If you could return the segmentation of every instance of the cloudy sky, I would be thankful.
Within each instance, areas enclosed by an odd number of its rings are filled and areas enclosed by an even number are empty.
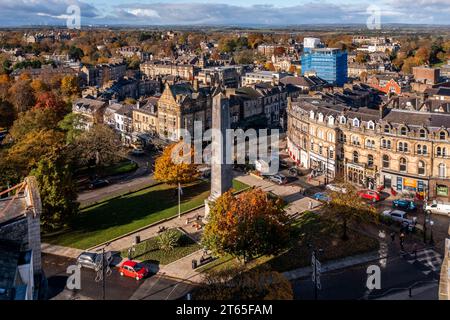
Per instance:
[[[82,25],[117,24],[140,25],[162,25],[223,24],[242,25],[246,24],[277,25],[349,23],[365,23],[373,12],[379,11],[381,23],[442,24],[450,24],[450,0],[271,0],[162,0],[0,0],[0,26],[16,26],[65,24],[68,14],[67,10],[70,5],[76,5],[80,7]]]

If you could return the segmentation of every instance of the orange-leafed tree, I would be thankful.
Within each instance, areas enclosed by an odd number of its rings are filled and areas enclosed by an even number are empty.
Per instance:
[[[215,254],[220,255],[229,254],[245,262],[249,259],[266,254],[276,254],[286,248],[289,242],[290,228],[287,215],[283,208],[283,202],[279,199],[273,199],[266,193],[259,189],[252,189],[237,195],[233,195],[232,191],[228,191],[218,198],[212,206],[210,212],[209,221],[205,228],[202,240],[202,243]]]
[[[155,169],[154,176],[156,180],[172,185],[176,185],[181,184],[181,185],[195,181],[199,175],[196,164],[194,164],[192,160],[193,152],[191,148],[186,146],[183,142],[179,142],[170,145],[165,148],[161,156],[158,157],[155,162]]]

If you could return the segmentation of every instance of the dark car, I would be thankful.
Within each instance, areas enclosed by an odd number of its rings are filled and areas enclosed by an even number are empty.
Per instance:
[[[411,211],[415,211],[417,208],[416,203],[415,205],[414,201],[407,199],[398,199],[393,201],[393,206],[396,208],[400,208],[404,210]]]
[[[77,264],[80,268],[83,267],[92,269],[97,270],[99,269],[99,264],[102,256],[96,253],[88,252],[83,252],[78,256],[77,260]]]
[[[108,180],[99,179],[91,182],[89,186],[90,189],[94,189],[104,187],[109,185],[110,184]]]

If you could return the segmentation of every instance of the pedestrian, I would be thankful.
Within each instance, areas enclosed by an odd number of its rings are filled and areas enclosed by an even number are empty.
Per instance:
[[[402,251],[404,251],[404,240],[405,234],[402,232],[400,235],[400,246]]]
[[[132,250],[131,246],[128,250],[128,255],[127,253],[128,260],[132,260],[132,253],[131,255],[132,251]]]
[[[395,241],[395,232],[391,232],[390,235],[392,243],[393,242]]]

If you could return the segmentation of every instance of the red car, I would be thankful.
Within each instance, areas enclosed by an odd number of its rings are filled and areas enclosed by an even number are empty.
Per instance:
[[[361,190],[363,191],[359,191],[358,194],[361,198],[367,199],[373,202],[376,202],[381,200],[380,192],[379,194],[377,191],[371,190]]]
[[[120,266],[119,271],[120,275],[129,277],[134,278],[137,280],[140,280],[147,276],[148,272],[147,268],[145,267],[141,264],[131,260],[127,260],[129,261],[126,261]]]

